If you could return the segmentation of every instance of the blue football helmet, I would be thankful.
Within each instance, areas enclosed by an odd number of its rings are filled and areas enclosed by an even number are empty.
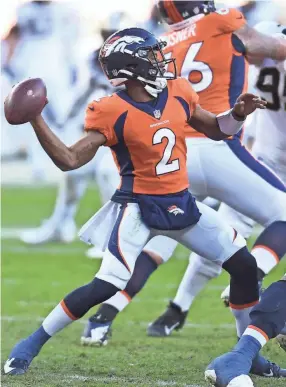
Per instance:
[[[162,18],[165,22],[171,26],[184,24],[185,21],[190,18],[197,15],[202,14],[206,15],[216,10],[214,0],[201,1],[191,0],[180,1],[170,0],[159,0],[157,3],[158,8]]]
[[[99,55],[99,60],[104,71],[113,86],[117,86],[126,82],[127,80],[132,79],[140,81],[151,95],[155,96],[165,88],[168,79],[176,79],[177,75],[175,61],[175,59],[166,59],[163,50],[167,42],[159,41],[152,33],[140,28],[128,28],[116,32],[107,39],[101,48]],[[170,76],[170,73],[166,73],[166,68],[171,62],[174,68],[170,70],[175,74]]]

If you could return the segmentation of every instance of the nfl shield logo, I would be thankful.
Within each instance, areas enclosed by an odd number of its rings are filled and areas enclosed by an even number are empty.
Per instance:
[[[154,112],[154,116],[156,119],[160,119],[161,115],[161,114],[160,110],[154,110],[153,114]]]

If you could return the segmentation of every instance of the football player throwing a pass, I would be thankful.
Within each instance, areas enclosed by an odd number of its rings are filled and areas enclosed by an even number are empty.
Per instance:
[[[100,240],[104,255],[101,267],[96,275],[89,283],[78,288],[66,295],[44,320],[40,327],[28,337],[16,344],[4,366],[4,373],[13,375],[25,373],[33,359],[49,339],[69,324],[85,315],[90,308],[104,301],[125,288],[134,270],[135,262],[150,239],[157,235],[167,236],[181,243],[207,259],[219,262],[231,276],[230,302],[234,305],[236,324],[242,332],[246,329],[251,308],[258,303],[257,265],[254,258],[247,250],[245,240],[213,210],[203,204],[197,203],[188,190],[188,179],[186,159],[185,127],[189,125],[216,141],[232,136],[240,131],[246,117],[258,108],[265,109],[265,102],[250,93],[238,96],[233,108],[219,115],[212,114],[200,107],[197,94],[187,80],[180,78],[176,79],[176,68],[174,59],[167,59],[162,50],[165,45],[147,31],[139,28],[131,28],[116,32],[101,46],[100,61],[107,76],[114,84],[125,84],[124,90],[89,104],[86,113],[85,124],[86,136],[70,147],[66,146],[50,129],[40,114],[30,121],[42,147],[58,167],[64,171],[76,169],[90,161],[95,155],[99,147],[104,145],[111,148],[121,176],[121,184],[108,203],[83,226],[80,237],[89,243],[95,234]],[[165,66],[173,64],[173,75],[165,75]]]

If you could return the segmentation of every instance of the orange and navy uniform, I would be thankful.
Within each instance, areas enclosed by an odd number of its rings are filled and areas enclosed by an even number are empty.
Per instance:
[[[213,12],[205,16],[181,30],[169,32],[162,37],[168,43],[164,53],[169,57],[176,58],[176,62],[178,75],[189,80],[200,99],[200,104],[204,109],[216,114],[229,110],[234,104],[238,96],[247,90],[247,82],[248,64],[244,54],[244,48],[240,41],[232,33],[242,27],[246,22],[244,17],[240,12],[235,9],[227,9],[216,12]],[[189,127],[187,130],[188,137],[200,137],[205,136]]]
[[[186,123],[190,118],[198,102],[198,97],[189,82],[181,78],[168,82],[168,85],[153,102],[137,103],[129,97],[126,91],[121,91],[112,95],[90,103],[86,111],[85,130],[97,130],[106,137],[105,145],[110,147],[121,176],[121,184],[119,189],[123,191],[138,194],[163,195],[180,192],[189,187],[186,166],[186,158],[185,129]]]

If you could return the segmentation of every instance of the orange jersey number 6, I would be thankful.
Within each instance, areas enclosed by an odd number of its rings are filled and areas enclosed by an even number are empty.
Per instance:
[[[211,68],[205,63],[200,61],[196,61],[195,59],[204,43],[202,42],[198,42],[191,45],[188,50],[181,68],[181,72],[180,76],[187,79],[191,83],[193,88],[196,92],[200,92],[204,90],[212,84],[213,78],[213,74]],[[173,53],[171,52],[165,54],[166,59],[170,59]],[[196,81],[192,80],[192,76],[196,77]]]

